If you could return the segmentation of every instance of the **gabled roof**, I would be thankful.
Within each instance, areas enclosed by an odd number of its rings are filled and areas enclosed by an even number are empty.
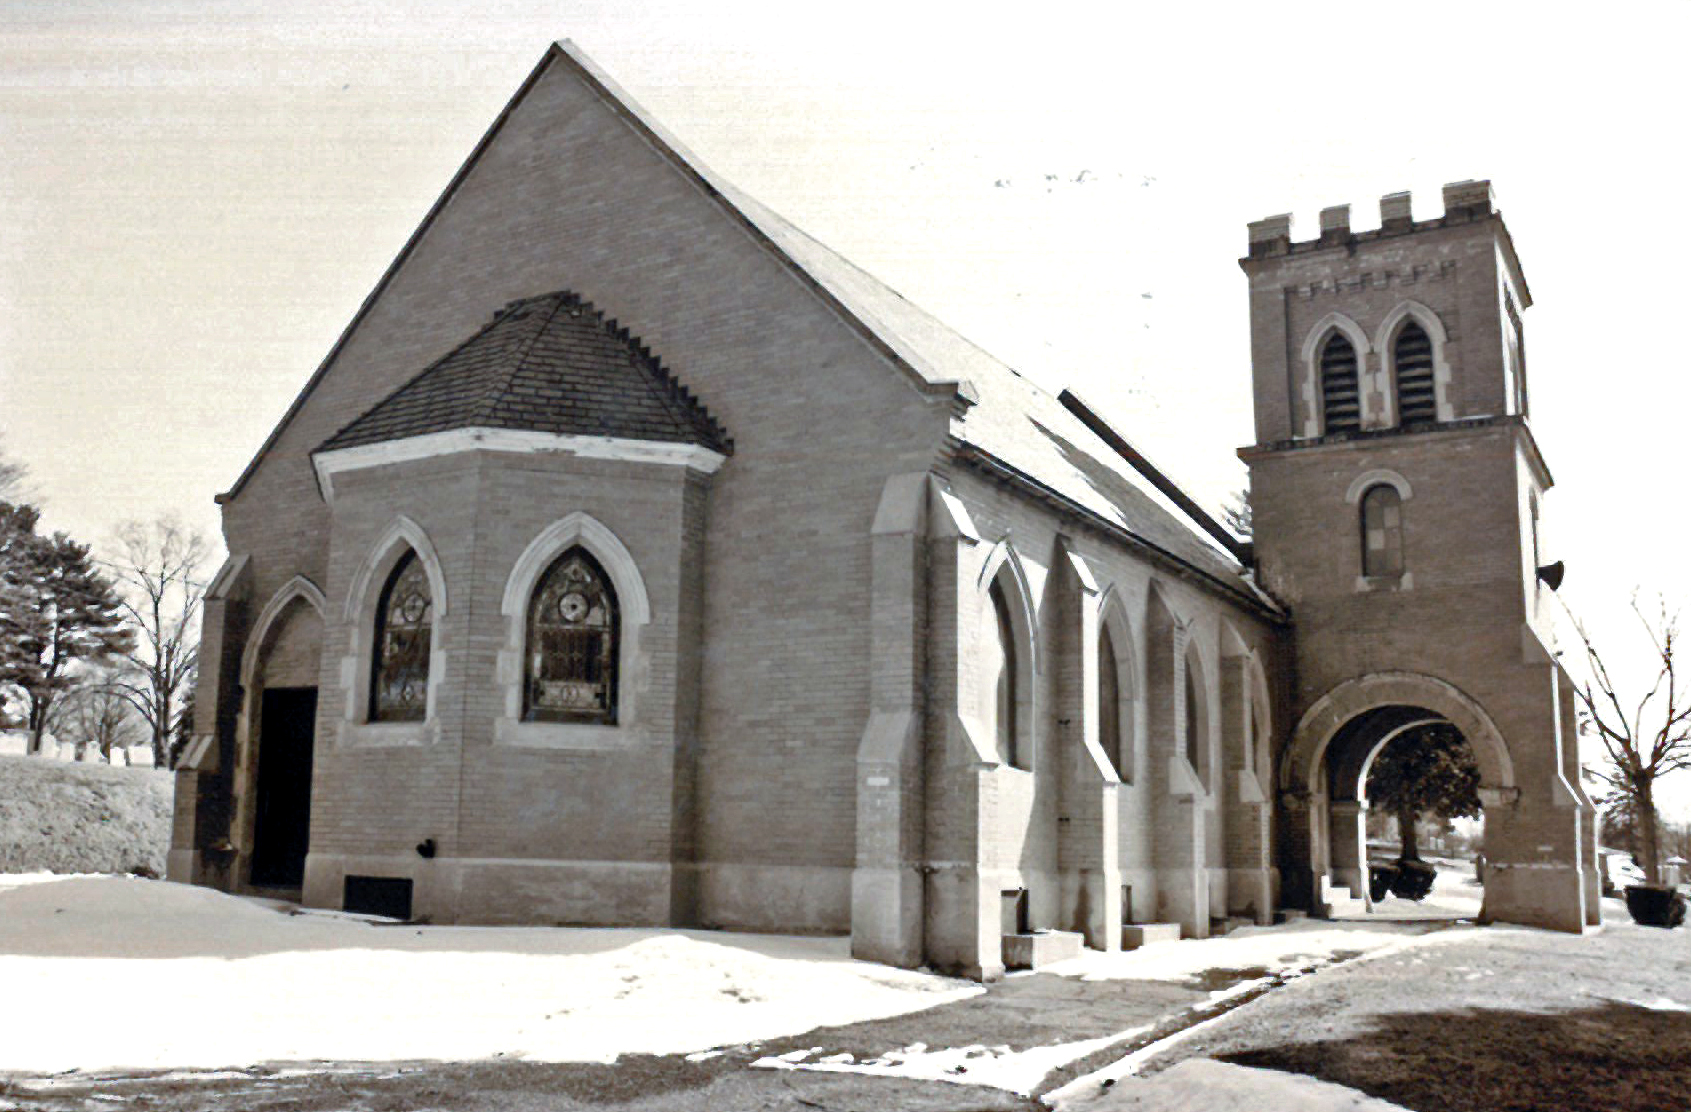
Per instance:
[[[1053,396],[714,173],[643,110],[571,42],[554,44],[486,133],[369,296],[253,462],[224,499],[237,494],[340,353],[343,347],[520,103],[552,64],[566,65],[659,154],[679,170],[741,226],[925,394],[952,397],[961,403],[951,431],[963,458],[977,457],[1173,560],[1251,605],[1277,614],[1279,607],[1246,579],[1238,561],[1197,530],[1182,509],[1112,451]],[[338,436],[324,446],[342,446]]]
[[[729,455],[732,443],[714,419],[640,342],[572,291],[559,291],[506,305],[490,323],[325,442],[319,453],[466,428],[498,429],[695,444]]]

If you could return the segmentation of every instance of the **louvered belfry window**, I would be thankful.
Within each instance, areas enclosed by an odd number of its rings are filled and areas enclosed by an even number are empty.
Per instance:
[[[1428,335],[1419,323],[1409,320],[1399,332],[1392,351],[1396,377],[1398,417],[1401,424],[1435,421],[1437,417],[1434,380],[1432,343]]]
[[[1360,402],[1357,354],[1353,345],[1342,333],[1334,333],[1323,347],[1320,363],[1324,424],[1324,433],[1351,432],[1360,430]]]
[[[1363,575],[1369,577],[1402,576],[1404,568],[1401,496],[1395,487],[1384,483],[1368,489],[1361,501],[1363,541]]]
[[[615,724],[617,717],[619,610],[614,590],[603,568],[586,550],[576,546],[559,557],[542,576],[531,600],[528,618],[524,711],[526,720]]]
[[[408,549],[389,575],[377,603],[370,704],[372,721],[423,720],[426,716],[431,644],[432,593],[425,569],[415,552]]]

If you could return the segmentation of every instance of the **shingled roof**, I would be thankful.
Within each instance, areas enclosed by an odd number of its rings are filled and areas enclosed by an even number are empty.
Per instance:
[[[467,428],[498,429],[694,444],[725,454],[732,453],[732,442],[718,423],[639,341],[577,294],[563,290],[510,303],[490,323],[321,445],[319,453]]]

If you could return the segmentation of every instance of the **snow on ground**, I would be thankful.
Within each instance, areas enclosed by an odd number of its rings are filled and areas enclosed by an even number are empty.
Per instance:
[[[1244,927],[1217,938],[1155,944],[1130,951],[1111,953],[1087,950],[1078,958],[1046,967],[1043,971],[1093,980],[1187,980],[1213,970],[1241,970],[1256,976],[1268,976],[1324,964],[1338,957],[1350,957],[1406,942],[1405,928],[1395,924],[1358,921],[1339,924],[1322,920],[1305,920],[1273,927]]]
[[[976,984],[849,959],[847,940],[658,929],[416,927],[332,915],[296,914],[202,888],[113,876],[2,876],[0,880],[0,980],[7,1004],[0,1012],[0,1070],[36,1073],[71,1069],[234,1066],[285,1060],[467,1060],[502,1057],[555,1061],[609,1061],[622,1054],[688,1052],[917,1010],[980,993]],[[125,1032],[122,1040],[78,1039],[68,1033],[87,1029],[93,1014],[101,1030]]]
[[[1304,1112],[1403,1112],[1400,1106],[1367,1096],[1357,1090],[1300,1075],[1234,1065],[1206,1059],[1192,1059],[1180,1063],[1151,1078],[1112,1089],[1098,1101],[1086,1106],[1087,1112],[1260,1112],[1265,1109]]]
[[[1184,981],[1221,971],[1232,971],[1240,982],[1211,992],[1208,1005],[1258,987],[1267,979],[1307,972],[1343,957],[1393,952],[1429,937],[1403,925],[1361,923],[1337,928],[1326,922],[1303,922],[1274,927],[1244,928],[1219,938],[1161,943],[1115,954],[1087,950],[1081,957],[1041,968],[1040,972],[1092,980],[1143,980]],[[1094,1039],[1016,1050],[1003,1046],[930,1047],[921,1042],[860,1061],[849,1055],[830,1055],[821,1047],[761,1059],[754,1064],[764,1068],[856,1073],[994,1087],[1026,1095],[1034,1091],[1050,1072],[1115,1044],[1124,1043],[1147,1033],[1152,1027],[1142,1026]],[[1093,1080],[1091,1092],[1096,1092],[1102,1073]],[[1132,1058],[1121,1073],[1133,1073]]]
[[[754,1067],[860,1074],[984,1086],[1028,1096],[1050,1072],[1082,1057],[1150,1031],[1147,1025],[1100,1038],[1015,1051],[1006,1046],[929,1047],[921,1042],[862,1061],[849,1054],[815,1057],[823,1048],[795,1051],[754,1061]]]

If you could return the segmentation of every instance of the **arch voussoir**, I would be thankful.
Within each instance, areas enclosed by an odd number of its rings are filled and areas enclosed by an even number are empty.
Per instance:
[[[1513,762],[1500,731],[1480,703],[1454,685],[1436,677],[1411,672],[1382,672],[1343,681],[1316,700],[1300,719],[1280,770],[1279,787],[1285,792],[1319,794],[1321,766],[1330,742],[1341,727],[1363,713],[1387,706],[1413,706],[1433,711],[1451,722],[1470,744],[1481,770],[1482,784],[1487,789],[1513,790],[1516,786]]]

